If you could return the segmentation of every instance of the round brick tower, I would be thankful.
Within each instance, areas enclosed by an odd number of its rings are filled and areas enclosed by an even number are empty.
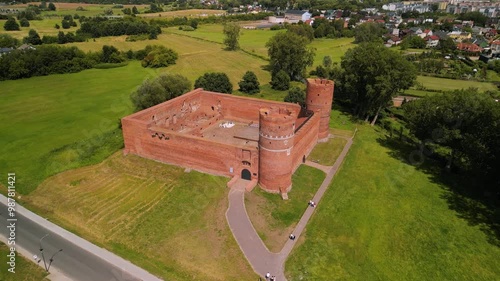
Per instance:
[[[291,187],[292,165],[292,151],[294,143],[294,136],[296,117],[289,111],[285,109],[271,108],[260,108],[259,141],[259,183],[264,190],[275,193],[283,193],[288,191]]]
[[[307,79],[306,109],[314,111],[317,115],[319,113],[321,118],[320,121],[318,139],[321,140],[328,138],[329,132],[329,126],[330,116],[333,98],[334,88],[334,83],[332,80],[320,79]]]

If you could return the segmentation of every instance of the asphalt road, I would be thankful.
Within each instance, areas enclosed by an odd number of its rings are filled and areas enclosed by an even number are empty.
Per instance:
[[[140,280],[113,265],[88,251],[76,245],[72,242],[56,234],[44,227],[28,219],[24,216],[16,212],[17,223],[16,221],[15,237],[16,245],[20,246],[34,255],[41,257],[39,249],[40,245],[40,239],[48,233],[49,235],[42,240],[43,252],[48,266],[50,258],[56,253],[51,268],[55,268],[62,273],[73,280],[82,281],[123,281]],[[7,221],[8,217],[7,205],[2,200],[0,203],[0,236],[9,237],[10,230],[7,227],[10,222]],[[63,249],[63,251],[58,253],[59,249]]]

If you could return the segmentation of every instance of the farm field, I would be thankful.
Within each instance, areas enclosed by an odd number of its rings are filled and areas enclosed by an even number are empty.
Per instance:
[[[308,206],[307,203],[313,196],[325,178],[324,172],[302,164],[292,177],[292,190],[288,193],[289,199],[284,201],[279,195],[267,193],[258,187],[254,188],[252,192],[245,194],[245,205],[249,216],[255,229],[269,250],[273,252],[279,252],[282,248],[288,239],[288,236],[293,230]]]
[[[462,213],[468,211],[452,208],[457,200],[442,182],[437,174],[430,174],[433,163],[425,163],[420,169],[405,162],[410,152],[400,152],[386,141],[383,133],[367,125],[362,125],[356,136],[354,143],[341,169],[334,179],[308,225],[305,234],[299,238],[298,245],[293,251],[286,264],[286,272],[289,280],[496,280],[500,274],[500,248],[489,243],[490,239],[481,229],[486,226],[465,219]]]
[[[494,92],[498,88],[493,84],[489,82],[483,82],[473,81],[459,80],[440,78],[436,77],[424,76],[418,76],[417,81],[427,88],[435,90],[442,90],[446,91],[451,90],[465,89],[471,87],[476,88],[480,91],[494,90]]]
[[[267,49],[265,45],[270,38],[279,32],[283,32],[283,30],[273,31],[266,29],[255,29],[253,30],[241,29],[239,43],[241,48],[247,51],[267,58]],[[222,24],[211,24],[207,25],[199,25],[198,29],[191,31],[184,31],[180,30],[176,27],[171,27],[164,30],[169,33],[173,33],[185,36],[188,36],[216,42],[222,44],[224,39],[223,28]]]
[[[56,11],[42,11],[41,15],[44,17],[60,17],[64,15],[72,15],[77,14],[81,16],[95,16],[103,13],[105,9],[112,9],[114,15],[123,15],[122,9],[125,8],[131,8],[134,6],[136,6],[141,13],[146,10],[151,6],[148,5],[125,5],[121,8],[113,8],[114,5],[110,4],[98,4],[76,3],[65,3],[53,2],[56,7]],[[12,5],[8,7],[24,8],[28,5],[40,5],[42,2],[29,2],[31,3],[23,4]],[[84,10],[82,11],[77,11],[76,9],[81,6]]]
[[[258,280],[256,276],[239,249],[225,220],[225,215],[228,205],[227,178],[208,175],[193,171],[188,174],[181,168],[164,164],[132,155],[123,156],[122,152],[117,152],[101,163],[61,173],[44,181],[36,190],[27,196],[23,196],[23,200],[39,214],[46,217],[65,228],[133,262],[165,280]]]
[[[95,42],[85,42],[66,44],[76,46],[85,51],[96,51],[101,50],[103,45],[112,45],[122,51],[143,49],[146,45],[163,45],[174,50],[180,55],[175,65],[160,70],[166,72],[180,74],[185,76],[194,82],[197,78],[201,76],[206,72],[225,72],[229,77],[235,89],[237,89],[237,84],[248,69],[254,71],[262,85],[268,84],[271,78],[270,73],[262,69],[268,62],[254,57],[239,51],[235,52],[225,51],[222,44],[216,44],[170,33],[158,35],[158,40],[151,40],[132,42],[125,41],[127,36],[97,38]]]
[[[19,255],[16,256],[16,263],[15,274],[7,271],[8,267],[7,263],[8,259],[7,255],[10,253],[7,245],[1,242],[0,243],[0,262],[2,265],[0,268],[0,280],[5,281],[47,281],[45,270],[34,263],[28,260],[24,257]]]
[[[342,57],[348,49],[352,48],[356,46],[353,42],[354,38],[325,39],[324,39],[320,38],[321,39],[316,39],[309,45],[316,49],[316,54],[314,59],[313,68],[318,65],[321,65],[325,56],[330,56],[333,62],[340,63]]]
[[[322,63],[323,57],[328,55],[332,57],[333,62],[340,62],[341,56],[350,48],[354,47],[353,38],[342,38],[338,39],[316,39],[309,45],[315,49],[316,54],[313,66],[319,65]],[[267,49],[265,45],[271,37],[280,32],[284,32],[284,30],[273,31],[268,29],[259,29],[251,30],[241,29],[240,41],[239,42],[241,48],[249,52],[254,53],[260,56],[267,57]],[[212,25],[200,25],[197,30],[188,32],[180,30],[175,27],[168,28],[165,32],[178,34],[182,35],[199,38],[206,40],[217,42],[222,44],[224,39],[223,30],[223,26],[214,24]]]
[[[191,18],[204,17],[212,15],[223,15],[227,14],[227,12],[223,10],[203,9],[188,9],[190,10],[168,11],[156,13],[139,14],[138,16],[146,18],[165,18],[184,17]],[[149,8],[149,6],[145,7]],[[138,11],[142,12],[142,10]]]
[[[42,38],[44,34],[45,35],[56,36],[60,30],[64,32],[64,33],[71,32],[75,33],[79,27],[72,27],[68,29],[56,29],[54,24],[62,25],[62,18],[49,18],[51,19],[38,20],[34,20],[30,21],[30,27],[21,27],[19,31],[9,31],[7,32],[1,28],[0,33],[8,34],[20,40],[28,36],[29,29],[33,29],[37,31]],[[2,28],[6,20],[0,20],[0,25]],[[79,22],[76,23],[79,25]]]

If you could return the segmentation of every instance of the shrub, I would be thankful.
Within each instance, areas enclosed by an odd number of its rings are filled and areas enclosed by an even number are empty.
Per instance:
[[[273,89],[278,90],[288,90],[290,86],[290,78],[288,74],[285,71],[281,70],[271,77],[273,78],[272,79],[270,83]]]
[[[18,22],[20,22],[20,26],[23,27],[29,27],[30,25],[29,21],[25,18],[23,18]]]
[[[138,88],[136,92],[132,93],[131,98],[136,110],[141,110],[166,101],[181,95],[187,92],[191,89],[191,84],[186,77],[176,74],[160,74],[158,77],[144,81],[142,85]]]
[[[9,31],[21,30],[20,29],[20,27],[16,20],[12,17],[11,17],[5,22],[4,26],[4,30]]]
[[[297,103],[301,105],[302,106],[304,106],[305,102],[305,93],[303,90],[298,87],[293,87],[288,93],[286,97],[285,95],[284,101],[286,102],[293,103]]]
[[[246,93],[250,94],[254,94],[260,92],[259,82],[258,81],[257,77],[254,72],[250,71],[247,71],[242,78],[242,79],[238,84],[240,89],[239,90]]]
[[[196,29],[192,27],[187,25],[182,25],[184,26],[179,26],[179,30],[188,31],[193,31]]]
[[[205,73],[204,75],[198,78],[195,82],[195,88],[203,88],[204,90],[222,93],[226,93],[231,94],[233,87],[228,77],[225,73]]]
[[[162,67],[166,67],[170,65],[175,64],[177,57],[178,59],[178,54],[174,50],[164,47],[166,46],[160,46],[157,45],[153,46],[147,46],[146,49],[147,55],[143,58],[142,63],[142,67],[150,67],[155,68]]]

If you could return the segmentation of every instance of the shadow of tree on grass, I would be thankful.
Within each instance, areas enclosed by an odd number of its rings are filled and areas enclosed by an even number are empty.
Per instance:
[[[478,226],[487,236],[489,243],[500,248],[500,192],[497,187],[496,194],[489,192],[483,192],[484,189],[480,188],[483,184],[480,179],[465,175],[453,170],[449,172],[445,170],[446,161],[434,159],[421,154],[417,145],[406,142],[404,138],[400,140],[397,138],[384,137],[376,140],[382,146],[390,149],[389,155],[394,158],[416,167],[420,171],[428,175],[431,181],[442,187],[444,191],[440,197],[446,200],[450,209],[455,211],[458,217],[464,219],[472,226]]]

